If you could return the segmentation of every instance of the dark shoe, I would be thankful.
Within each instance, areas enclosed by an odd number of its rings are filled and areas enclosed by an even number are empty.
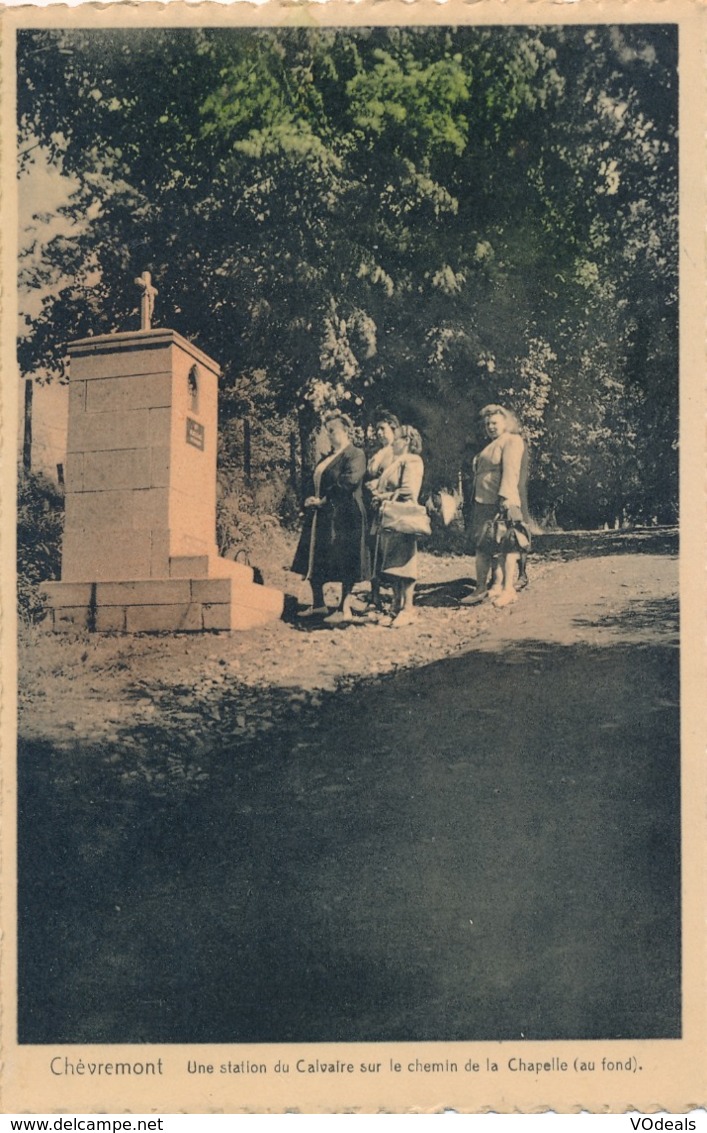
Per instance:
[[[405,608],[394,617],[391,624],[391,628],[402,628],[411,624],[416,620],[417,614],[417,610]]]
[[[483,591],[479,592],[475,592],[468,596],[459,600],[459,605],[464,606],[477,606],[488,600],[489,595],[489,591]]]

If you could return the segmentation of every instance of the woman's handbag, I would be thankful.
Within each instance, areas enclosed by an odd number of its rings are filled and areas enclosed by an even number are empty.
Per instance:
[[[485,522],[480,541],[481,550],[494,554],[515,552],[526,553],[531,549],[531,539],[529,530],[523,521],[520,509],[512,508],[507,508],[500,511],[493,519]]]
[[[380,515],[380,525],[382,530],[422,537],[431,535],[431,525],[429,516],[424,506],[416,503],[411,500],[386,500],[381,504]]]

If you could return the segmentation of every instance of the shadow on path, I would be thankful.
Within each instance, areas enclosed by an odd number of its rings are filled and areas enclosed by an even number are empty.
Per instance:
[[[541,559],[551,560],[559,558],[566,559],[632,554],[665,555],[678,555],[678,527],[671,527],[630,529],[625,531],[544,533],[533,536],[533,552]]]
[[[475,579],[471,577],[462,577],[447,581],[434,583],[421,583],[416,587],[415,598],[415,604],[420,607],[441,607],[458,608],[460,599],[470,594],[475,584]]]
[[[556,644],[530,640],[450,659],[344,692],[321,695],[316,706],[278,690],[260,693],[258,734],[244,724],[244,691],[235,683],[203,706],[201,734],[180,732],[179,722],[125,734],[112,746],[25,744],[20,751],[20,1040],[26,1043],[209,1042],[666,1038],[680,1035],[678,652],[669,646]]]
[[[575,617],[574,622],[576,626],[615,630],[622,634],[646,631],[655,636],[657,631],[670,633],[679,622],[679,601],[676,595],[646,600],[631,598],[628,604],[620,609],[591,618],[583,617]]]

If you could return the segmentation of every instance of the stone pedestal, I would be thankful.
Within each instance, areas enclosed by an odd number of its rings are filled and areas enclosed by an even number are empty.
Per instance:
[[[62,557],[62,581],[44,584],[50,629],[84,628],[130,632],[156,630],[246,629],[280,617],[283,606],[283,593],[254,583],[252,568],[219,558],[216,545],[217,363],[172,330],[153,329],[84,339],[70,343],[69,423],[65,473],[66,507]]]

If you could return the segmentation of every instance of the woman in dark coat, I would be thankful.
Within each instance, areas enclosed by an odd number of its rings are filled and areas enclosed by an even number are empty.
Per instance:
[[[325,420],[325,427],[333,450],[317,464],[313,476],[313,493],[305,501],[306,519],[291,569],[309,581],[312,589],[312,605],[300,613],[300,617],[325,616],[328,612],[324,602],[323,588],[326,582],[341,582],[342,588],[339,608],[324,620],[333,623],[352,620],[351,592],[355,583],[370,578],[366,509],[363,500],[362,485],[366,470],[366,454],[351,443],[352,422],[345,414],[332,413]]]

